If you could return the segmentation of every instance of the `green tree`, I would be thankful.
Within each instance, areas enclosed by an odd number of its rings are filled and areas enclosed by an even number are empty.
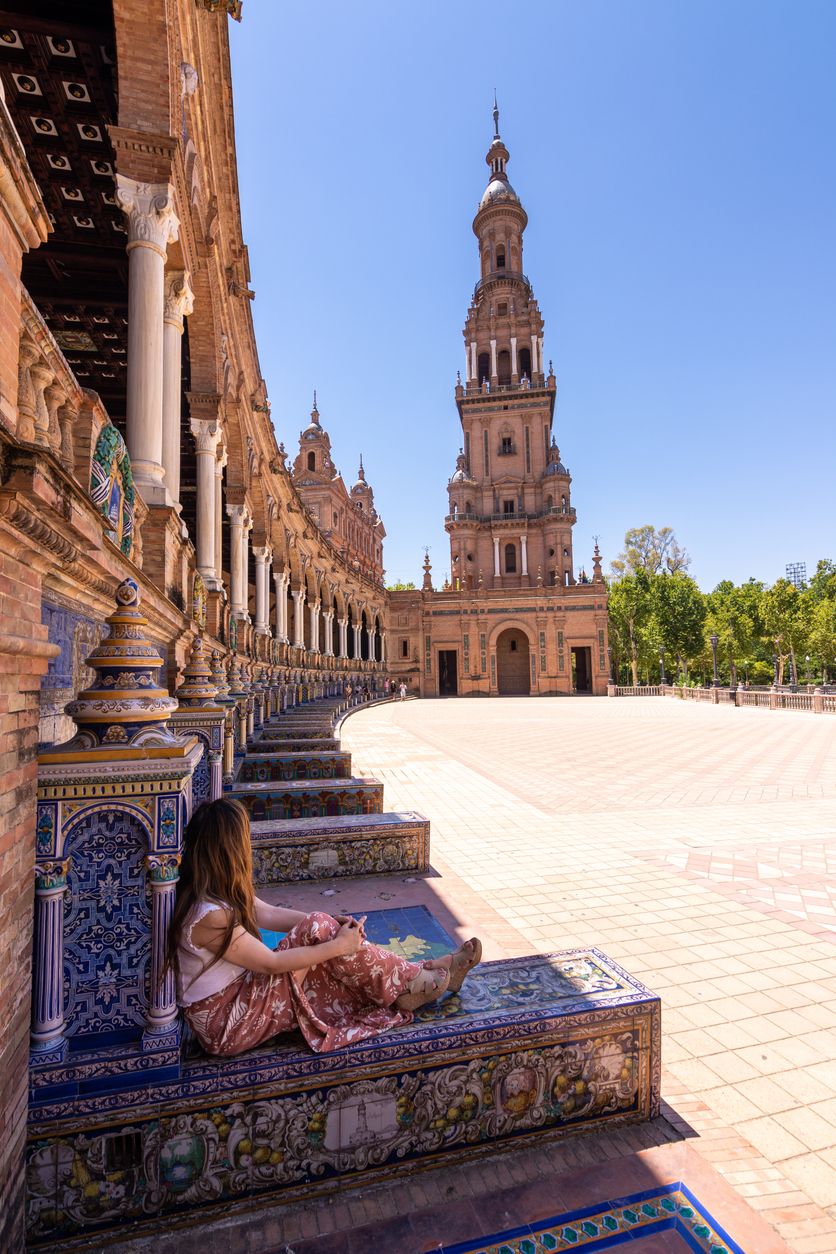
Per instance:
[[[678,670],[683,673],[687,681],[690,661],[699,654],[703,643],[703,629],[706,616],[706,599],[693,579],[681,572],[657,575],[651,582],[651,599],[652,613],[658,639],[668,653],[676,657]]]
[[[386,586],[388,591],[398,591],[415,590],[415,586],[414,582],[411,581],[407,582],[397,582]]]
[[[782,578],[764,592],[762,603],[763,623],[766,638],[771,644],[778,659],[778,682],[783,683],[786,660],[792,659],[794,671],[797,679],[796,655],[804,651],[808,626],[802,611],[802,597],[798,589],[790,582]]]
[[[633,686],[638,684],[639,664],[649,658],[651,646],[649,631],[651,626],[652,610],[650,591],[650,580],[646,573],[641,571],[632,575],[626,575],[610,584],[608,599],[610,638],[617,674],[623,662],[630,666]]]
[[[755,649],[760,618],[758,602],[746,585],[739,587],[727,580],[722,582],[707,596],[707,613],[705,625],[706,642],[712,633],[718,636],[718,659],[723,671],[727,670],[730,683],[736,683],[738,663],[747,661]]]
[[[679,545],[672,527],[663,527],[657,531],[653,526],[647,525],[628,530],[625,535],[624,548],[621,553],[611,564],[615,576],[634,575],[640,572],[653,575],[665,572],[672,574],[687,570],[690,565],[690,558],[686,550]]]
[[[836,668],[836,597],[829,599],[823,599],[812,606],[809,623],[809,649],[821,661],[822,678],[826,683],[828,677]]]

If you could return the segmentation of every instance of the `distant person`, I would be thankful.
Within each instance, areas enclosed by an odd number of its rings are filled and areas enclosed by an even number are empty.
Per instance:
[[[407,693],[407,688],[406,683],[402,681],[399,687],[400,700],[403,701],[406,699]]]

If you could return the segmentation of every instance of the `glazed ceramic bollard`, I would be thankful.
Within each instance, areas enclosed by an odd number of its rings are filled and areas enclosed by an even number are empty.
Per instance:
[[[167,928],[172,908],[193,775],[203,755],[203,743],[193,735],[179,737],[169,723],[178,705],[159,680],[165,661],[145,633],[148,621],[141,612],[138,585],[128,578],[116,590],[116,610],[107,618],[108,634],[86,659],[95,676],[94,683],[65,708],[79,729],[71,740],[40,753],[38,784],[36,918],[32,1059],[35,1067],[63,1059],[69,1047],[84,1051],[85,1065],[95,1074],[98,1048],[116,1051],[109,1061],[114,1074],[126,1073],[140,1061],[144,1071],[179,1065],[179,1033],[173,983],[161,978]]]

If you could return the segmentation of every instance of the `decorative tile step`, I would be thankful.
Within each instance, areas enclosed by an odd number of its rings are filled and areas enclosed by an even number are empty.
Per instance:
[[[280,783],[251,783],[234,786],[228,795],[240,801],[247,809],[253,822],[265,820],[381,813],[383,809],[383,784],[371,778],[358,777],[343,780],[291,781]]]
[[[421,874],[429,871],[430,823],[423,815],[410,811],[394,813],[390,812],[339,817],[291,819],[252,823],[254,881],[259,886],[275,885],[283,882],[328,879],[338,876],[357,876],[395,872]]]
[[[278,741],[303,737],[327,737],[333,735],[333,723],[329,720],[316,719],[309,722],[282,723],[277,725],[263,725],[258,735],[257,739],[262,742]]]
[[[344,1179],[373,1181],[414,1171],[423,1164],[476,1159],[503,1142],[533,1143],[547,1134],[568,1135],[652,1119],[659,1109],[660,1000],[595,949],[485,963],[456,995],[418,1013],[412,1025],[333,1053],[316,1055],[290,1038],[238,1058],[217,1060],[198,1057],[183,1063],[180,1079],[109,1092],[106,1057],[101,1058],[101,1092],[32,1106],[27,1154],[29,1248],[53,1248],[74,1236],[103,1234],[133,1222],[132,1236],[159,1225],[161,1217],[192,1213],[205,1222],[243,1198],[293,1199],[339,1190]]]
[[[351,773],[351,754],[346,751],[333,750],[314,753],[277,751],[271,754],[254,757],[248,755],[241,760],[234,787],[246,783],[261,783],[288,780],[323,779],[327,778],[348,779]]]
[[[302,736],[298,738],[287,738],[280,741],[262,741],[255,738],[249,745],[247,751],[247,758],[256,758],[268,755],[282,754],[298,752],[339,751],[340,742],[335,736],[331,735],[326,737],[310,738]]]

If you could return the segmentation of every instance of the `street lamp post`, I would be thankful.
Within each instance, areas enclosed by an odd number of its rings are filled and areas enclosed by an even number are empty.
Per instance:
[[[805,681],[809,686],[810,680],[810,663],[811,659],[810,655],[806,655],[805,660]]]
[[[773,652],[773,686],[777,688],[779,680],[779,660],[777,654]]]
[[[609,670],[608,681],[609,684],[614,684],[613,667],[612,660],[613,654],[612,647],[608,646],[607,650]]]
[[[712,648],[713,658],[713,686],[716,688],[720,686],[717,657],[718,637],[716,633],[712,633],[710,637],[710,643]]]
[[[665,656],[666,650],[662,645],[660,648],[660,656],[659,660],[660,666],[660,685],[664,687],[667,683],[665,671]]]
[[[793,654],[790,654],[789,660],[790,672],[790,690],[793,692],[797,691],[797,681]]]

